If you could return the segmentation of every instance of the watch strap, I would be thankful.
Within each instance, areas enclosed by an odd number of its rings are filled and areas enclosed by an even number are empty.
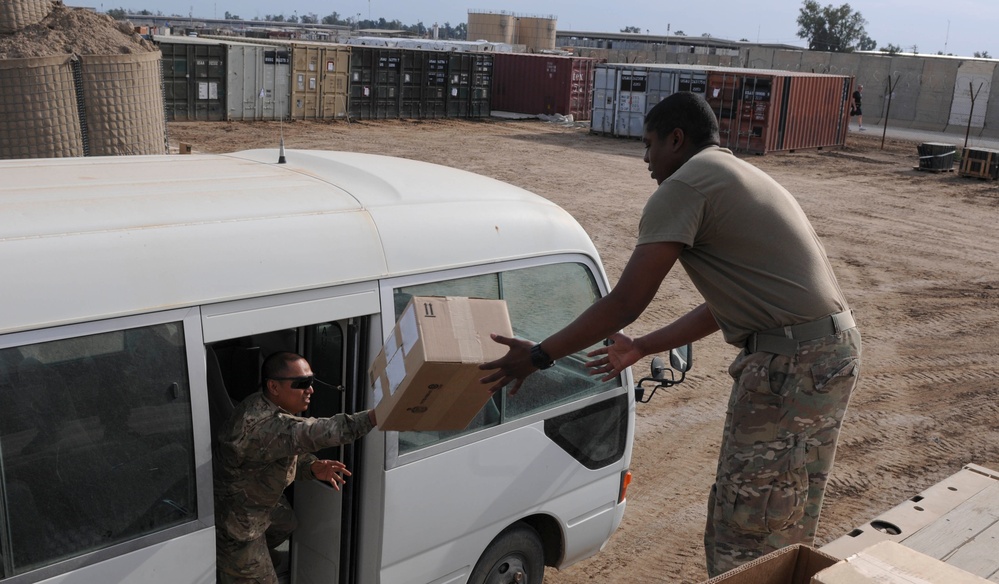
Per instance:
[[[542,349],[540,342],[531,347],[530,352],[530,358],[532,365],[540,370],[543,370],[552,367],[554,364],[554,360]]]

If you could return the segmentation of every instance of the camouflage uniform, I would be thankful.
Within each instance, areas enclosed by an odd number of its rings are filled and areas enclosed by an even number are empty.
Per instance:
[[[277,579],[268,551],[287,539],[297,524],[293,511],[282,493],[291,481],[313,479],[310,465],[318,459],[310,452],[351,442],[363,436],[372,429],[367,410],[351,415],[339,414],[329,418],[305,418],[290,414],[267,400],[263,393],[255,393],[240,403],[220,431],[214,491],[215,502],[218,570],[219,582],[276,584]]]
[[[705,545],[709,575],[715,576],[762,555],[794,543],[812,544],[814,538],[828,474],[832,466],[840,427],[859,375],[862,339],[858,330],[853,328],[827,337],[800,343],[796,355],[788,356],[765,352],[741,352],[728,370],[734,381],[727,412],[716,479],[709,498]]]

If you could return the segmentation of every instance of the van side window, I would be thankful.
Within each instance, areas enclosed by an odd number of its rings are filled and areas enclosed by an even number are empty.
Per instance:
[[[197,518],[192,420],[183,324],[175,322],[0,349],[0,464],[2,468],[2,515],[9,538],[3,563],[16,575],[38,567],[135,538]]]
[[[566,325],[599,298],[599,290],[593,277],[586,266],[576,263],[562,263],[506,271],[498,273],[399,288],[394,291],[395,314],[397,319],[413,295],[462,296],[506,300],[514,333],[519,337],[540,341]],[[587,374],[585,366],[587,350],[556,362],[556,366],[528,379],[516,396],[497,395],[487,404],[468,428],[462,431],[434,432],[401,432],[399,436],[399,452],[404,453],[462,434],[555,407],[564,403],[618,387],[617,381],[603,383]]]

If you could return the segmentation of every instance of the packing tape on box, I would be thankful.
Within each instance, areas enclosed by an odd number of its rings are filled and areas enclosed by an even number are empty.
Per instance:
[[[475,330],[470,301],[466,298],[447,298],[452,319],[451,324],[453,335],[458,344],[461,361],[465,363],[480,363],[484,361],[481,343],[478,335]]]

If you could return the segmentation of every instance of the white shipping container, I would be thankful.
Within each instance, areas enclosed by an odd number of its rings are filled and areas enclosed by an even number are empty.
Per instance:
[[[644,117],[652,107],[664,98],[677,91],[691,91],[704,94],[708,67],[681,65],[647,64],[599,64],[595,66],[593,113],[591,123],[592,132],[624,137],[641,138],[644,134]]]
[[[285,119],[290,116],[291,49],[282,47],[236,43],[224,43],[227,47],[228,73],[227,120],[272,120]]]

